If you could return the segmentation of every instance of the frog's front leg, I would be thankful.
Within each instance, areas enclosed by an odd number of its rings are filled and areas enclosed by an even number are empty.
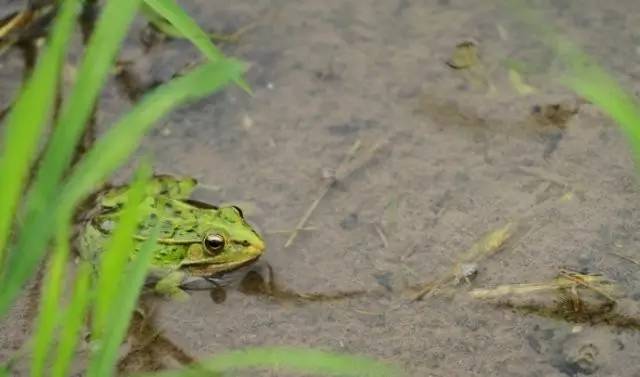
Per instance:
[[[185,301],[189,299],[189,294],[180,288],[181,285],[186,276],[185,272],[179,271],[173,271],[161,279],[155,284],[154,288],[155,292],[168,297],[181,301]]]

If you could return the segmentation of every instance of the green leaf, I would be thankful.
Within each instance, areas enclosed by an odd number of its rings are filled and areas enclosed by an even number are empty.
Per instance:
[[[528,6],[526,2],[519,0],[502,0],[502,5],[511,11],[512,15],[520,22],[530,35],[547,45],[559,57],[561,62],[566,66],[566,70],[560,78],[560,82],[581,96],[589,100],[616,121],[627,138],[632,148],[634,158],[638,167],[640,167],[640,104],[629,90],[625,89],[601,66],[567,37],[556,30],[545,18],[542,14]]]
[[[87,263],[81,263],[75,277],[75,284],[73,296],[66,312],[64,324],[61,330],[58,348],[52,370],[51,377],[64,377],[69,375],[68,370],[74,355],[79,338],[81,330],[85,322],[86,313],[89,305],[91,296],[89,291],[92,266]]]
[[[3,176],[3,182],[0,186],[0,242],[0,267],[2,266],[6,245],[17,204],[24,188],[30,165],[32,163],[45,122],[51,112],[62,64],[67,50],[67,43],[73,30],[75,16],[79,8],[79,0],[71,0],[63,3],[55,20],[49,42],[41,57],[37,62],[32,75],[20,92],[16,101],[8,116],[5,126],[4,143],[0,163],[0,170]]]
[[[105,4],[91,36],[84,56],[78,70],[77,79],[68,100],[63,106],[43,159],[42,164],[34,180],[33,191],[28,198],[28,213],[31,214],[51,200],[64,172],[71,160],[75,145],[77,144],[90,116],[97,97],[110,71],[114,59],[127,32],[129,26],[135,16],[140,0],[111,0]]]
[[[142,138],[152,125],[171,109],[184,102],[200,98],[221,88],[234,79],[240,76],[244,69],[244,64],[232,59],[224,59],[214,63],[204,64],[185,75],[177,78],[158,88],[146,96],[129,112],[124,116],[101,137],[92,148],[76,166],[77,170],[68,180],[63,191],[64,195],[63,203],[76,203],[86,195],[90,193],[92,189],[128,159],[129,155],[134,152]]]
[[[168,21],[175,29],[177,33],[179,33],[193,43],[212,63],[224,57],[224,56],[211,40],[208,34],[201,29],[195,20],[191,17],[173,0],[144,0],[147,5],[160,16]],[[248,93],[253,94],[250,87],[242,78],[238,78],[233,81],[240,87]],[[175,34],[172,30],[168,32]],[[148,10],[147,13],[152,13]]]
[[[135,249],[135,242],[133,236],[136,232],[139,221],[140,213],[139,205],[144,199],[149,178],[152,170],[144,164],[139,170],[136,177],[129,188],[127,200],[117,221],[116,227],[108,243],[104,252],[100,257],[96,287],[96,295],[92,320],[92,337],[99,339],[106,332],[113,303],[117,298],[123,282],[122,276],[129,259]]]
[[[134,16],[140,0],[111,0],[106,3],[96,24],[95,31],[91,37],[84,57],[79,67],[77,79],[68,101],[63,107],[26,200],[26,216],[15,247],[10,248],[5,269],[0,277],[0,286],[4,288],[0,300],[0,315],[4,314],[26,280],[36,269],[46,250],[46,246],[51,236],[54,221],[59,220],[57,208],[59,201],[56,197],[60,186],[60,180],[71,159],[74,148],[89,117],[96,98],[105,80],[117,51]],[[22,108],[20,112],[32,110]]]
[[[69,239],[70,235],[68,223],[62,223],[57,233],[55,249],[49,267],[42,284],[41,300],[35,327],[33,354],[31,361],[31,376],[37,377],[43,375],[44,368],[47,358],[50,353],[50,348],[56,327],[60,324],[59,307],[63,303],[59,302],[63,290],[64,278],[64,274],[69,253]]]
[[[144,243],[129,271],[124,277],[118,287],[119,294],[111,301],[109,317],[107,324],[108,331],[103,334],[92,354],[87,374],[88,377],[111,376],[114,371],[118,355],[118,349],[125,335],[140,292],[146,277],[147,271],[151,261],[159,232],[159,228],[157,225],[152,231],[151,236]]]
[[[399,369],[384,363],[365,357],[345,355],[320,351],[287,347],[263,347],[259,348],[248,348],[244,350],[225,352],[204,362],[198,364],[192,369],[164,372],[153,374],[142,374],[138,376],[151,377],[211,376],[212,372],[222,372],[240,369],[273,369],[297,373],[321,374],[326,376],[381,377],[403,376],[404,375]]]

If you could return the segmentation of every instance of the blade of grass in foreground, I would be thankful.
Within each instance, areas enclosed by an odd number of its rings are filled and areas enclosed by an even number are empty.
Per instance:
[[[206,64],[185,75],[171,81],[155,90],[146,96],[126,115],[96,142],[94,146],[77,165],[73,173],[67,180],[60,191],[60,197],[43,205],[39,215],[23,229],[25,235],[20,238],[13,254],[15,258],[6,274],[0,276],[0,285],[4,288],[0,298],[0,313],[4,313],[28,277],[32,274],[41,258],[53,227],[57,222],[70,221],[71,213],[78,203],[125,161],[135,149],[144,135],[155,122],[175,107],[189,100],[194,100],[205,96],[221,88],[233,79],[239,77],[245,66],[236,60],[224,59],[217,62]]]
[[[177,105],[190,100],[200,98],[215,91],[220,89],[234,79],[240,77],[244,70],[244,64],[232,59],[224,59],[213,63],[204,64],[185,75],[177,78],[158,88],[146,96],[128,113],[124,116],[99,139],[93,147],[76,166],[77,170],[68,180],[63,189],[65,202],[75,203],[87,194],[113,171],[120,166],[137,147],[141,139],[144,135],[155,122]]]
[[[85,323],[87,309],[91,301],[90,284],[90,279],[92,271],[92,266],[85,262],[80,265],[76,274],[74,292],[70,303],[67,309],[64,324],[61,330],[58,347],[51,375],[53,377],[64,377],[69,375],[68,370],[74,355],[74,353],[80,337],[80,331]]]
[[[92,354],[88,370],[87,377],[112,376],[114,371],[118,355],[118,349],[126,333],[134,309],[148,270],[159,233],[159,229],[157,225],[152,231],[149,238],[143,245],[131,267],[118,286],[118,295],[114,297],[110,303],[109,320],[107,324],[109,331],[104,333],[97,347]]]
[[[139,377],[161,377],[210,376],[212,371],[219,372],[241,369],[273,369],[304,373],[320,374],[329,376],[380,377],[405,376],[398,368],[369,358],[331,353],[315,350],[310,350],[288,347],[266,347],[262,348],[251,348],[223,353],[209,360],[198,364],[197,369],[192,369],[137,375]]]
[[[92,321],[92,339],[100,339],[106,331],[111,307],[115,299],[122,292],[118,292],[123,281],[122,276],[130,256],[135,247],[135,243],[132,235],[136,232],[139,221],[140,209],[139,205],[142,201],[147,190],[148,179],[151,175],[151,168],[144,164],[139,170],[129,189],[127,200],[117,221],[116,227],[107,245],[105,252],[100,257],[100,262],[97,279]]]
[[[69,244],[70,228],[66,223],[59,227],[56,237],[56,243],[53,255],[51,259],[48,271],[41,286],[42,288],[40,305],[34,333],[34,338],[33,352],[31,362],[31,376],[38,377],[43,375],[44,368],[54,334],[56,327],[60,324],[59,309],[60,301],[64,280],[64,274],[69,252]]]
[[[112,66],[113,61],[132,21],[141,0],[111,0],[105,3],[90,39],[83,58],[78,68],[77,79],[67,100],[62,107],[61,112],[43,158],[42,164],[35,177],[32,192],[29,193],[27,205],[28,216],[32,216],[48,202],[52,199],[64,172],[68,167],[77,144],[90,116],[94,104]]]
[[[144,0],[147,5],[160,16],[164,18],[185,38],[186,38],[194,45],[212,62],[222,59],[224,56],[211,40],[207,33],[202,30],[193,18],[188,15],[174,0]],[[233,81],[250,95],[252,93],[251,88],[241,77]]]
[[[72,32],[76,13],[79,9],[79,0],[73,0],[62,2],[53,26],[50,39],[41,57],[37,62],[31,77],[22,89],[15,104],[8,115],[7,122],[5,126],[4,145],[0,159],[0,170],[3,175],[3,182],[0,186],[0,242],[0,274],[4,258],[4,252],[14,213],[21,194],[23,190],[32,158],[36,153],[36,148],[47,118],[51,111],[62,63],[66,54],[68,40]]]
[[[79,69],[77,79],[67,103],[63,107],[26,200],[26,211],[25,220],[17,239],[17,245],[9,250],[6,267],[0,277],[0,286],[3,290],[0,300],[0,316],[4,313],[17,294],[27,278],[33,274],[44,254],[53,229],[52,223],[56,220],[58,201],[55,196],[63,173],[69,164],[76,144],[87,121],[93,105],[119,47],[134,16],[140,0],[113,0],[106,2],[96,26]]]
[[[503,5],[509,8],[512,12],[524,25],[528,29],[560,57],[568,69],[561,78],[561,82],[579,95],[590,101],[615,120],[621,128],[631,145],[636,165],[640,168],[640,105],[633,95],[625,89],[591,57],[584,52],[576,45],[550,25],[543,16],[531,8],[522,0],[503,1]]]

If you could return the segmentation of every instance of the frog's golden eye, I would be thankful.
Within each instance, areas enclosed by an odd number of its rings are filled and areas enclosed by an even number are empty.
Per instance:
[[[231,207],[234,208],[238,213],[241,218],[245,218],[244,217],[242,210],[241,211],[240,207],[234,205],[234,206]]]
[[[206,250],[209,254],[215,255],[219,253],[223,249],[225,245],[225,240],[223,236],[219,234],[209,234],[204,237],[203,243]]]

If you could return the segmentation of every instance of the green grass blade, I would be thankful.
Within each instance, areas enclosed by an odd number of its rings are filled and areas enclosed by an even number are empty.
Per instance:
[[[144,2],[143,2],[141,6],[140,10],[142,14],[147,20],[149,22],[162,33],[170,37],[179,39],[186,37],[180,32],[171,24],[164,18],[159,15],[156,11]]]
[[[142,201],[146,192],[146,186],[152,170],[144,164],[139,171],[136,178],[131,184],[126,203],[112,235],[101,258],[98,269],[98,279],[96,285],[95,300],[92,321],[92,338],[100,339],[106,331],[110,313],[114,301],[120,293],[122,274],[135,247],[135,242],[132,235],[136,232],[139,221],[140,209],[139,205]]]
[[[91,112],[102,87],[112,66],[113,61],[127,32],[129,27],[135,16],[140,0],[109,0],[104,6],[97,22],[78,70],[77,79],[68,100],[63,106],[58,120],[34,182],[33,192],[28,198],[29,213],[42,207],[53,197],[64,172],[71,160],[74,149],[90,116]]]
[[[60,339],[51,375],[53,377],[64,377],[69,375],[68,370],[74,355],[75,350],[80,336],[80,331],[84,325],[87,309],[90,302],[90,294],[89,289],[92,270],[92,266],[87,263],[81,263],[76,274],[74,292],[65,317],[65,321],[60,333]]]
[[[59,301],[63,290],[64,280],[64,274],[69,253],[69,237],[70,235],[68,223],[64,223],[59,229],[56,238],[56,246],[45,278],[42,283],[41,301],[35,328],[33,348],[33,353],[31,361],[31,376],[38,377],[43,375],[44,368],[53,338],[55,330],[60,321],[58,308],[61,304]]]
[[[21,91],[15,104],[8,115],[5,127],[4,143],[0,163],[0,169],[3,173],[3,182],[0,186],[0,242],[0,267],[4,259],[4,252],[14,214],[29,171],[29,167],[36,152],[38,142],[47,118],[51,112],[62,64],[67,51],[67,43],[72,32],[76,14],[79,9],[79,0],[70,0],[63,3],[60,7],[52,29],[50,40],[41,57],[37,62],[32,74]]]
[[[551,48],[566,66],[566,71],[560,79],[561,82],[579,95],[589,100],[616,121],[630,143],[637,166],[640,167],[640,104],[629,91],[624,89],[613,77],[592,58],[566,37],[560,33],[538,12],[532,9],[523,0],[503,0],[502,3],[534,36]]]
[[[143,245],[135,260],[131,265],[131,268],[125,276],[118,288],[119,295],[115,297],[111,304],[111,308],[108,325],[109,331],[105,333],[99,344],[99,348],[93,353],[88,370],[87,377],[111,376],[113,374],[118,355],[118,349],[125,335],[128,328],[130,319],[145,279],[148,268],[151,261],[159,232],[159,228],[156,226],[148,240]]]
[[[146,5],[152,10],[144,9],[148,13],[154,11],[160,16],[165,19],[175,28],[176,32],[169,32],[173,34],[179,33],[186,38],[202,52],[204,56],[212,62],[222,59],[224,56],[211,40],[208,34],[201,29],[195,20],[191,17],[173,0],[144,0]],[[250,94],[252,93],[250,86],[241,78],[237,78],[234,82],[245,91]]]
[[[32,275],[43,256],[53,228],[52,223],[57,220],[57,201],[55,196],[59,191],[59,184],[63,173],[69,164],[75,146],[88,119],[99,91],[105,80],[113,59],[126,33],[128,26],[133,19],[140,0],[111,0],[106,3],[99,18],[79,69],[77,79],[68,102],[64,105],[26,200],[26,211],[25,220],[18,238],[17,245],[9,250],[7,267],[0,276],[0,286],[4,288],[0,300],[0,315],[4,314],[28,277]]]
[[[235,351],[225,352],[199,364],[193,369],[164,372],[153,374],[141,374],[136,376],[153,377],[211,376],[212,372],[222,372],[241,369],[273,369],[301,373],[319,374],[327,376],[364,377],[381,377],[404,376],[404,373],[394,366],[365,357],[339,354],[309,349],[304,349],[289,347],[259,347]]]
[[[123,163],[137,147],[141,139],[155,121],[159,119],[172,109],[188,100],[194,100],[214,92],[242,74],[245,66],[236,60],[224,59],[215,63],[206,64],[183,76],[173,80],[156,89],[147,96],[96,142],[95,146],[89,151],[79,163],[60,191],[62,196],[57,200],[52,200],[41,207],[43,216],[35,217],[29,223],[11,256],[15,257],[10,270],[0,278],[0,284],[3,288],[3,293],[0,297],[0,313],[4,313],[26,280],[33,272],[41,257],[55,223],[69,220],[73,208],[101,182]]]
[[[65,187],[65,202],[75,202],[88,193],[126,160],[130,154],[134,152],[143,136],[155,122],[177,105],[189,100],[200,98],[221,88],[234,79],[241,76],[245,66],[237,61],[230,59],[224,59],[217,62],[206,64],[181,77],[177,78],[158,88],[146,96],[128,113],[124,116],[108,131],[98,140],[94,146],[77,165],[77,172],[70,177]]]

